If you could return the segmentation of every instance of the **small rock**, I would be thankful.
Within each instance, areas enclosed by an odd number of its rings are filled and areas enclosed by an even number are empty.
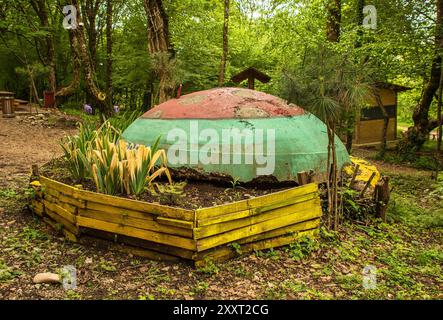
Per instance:
[[[52,273],[46,272],[48,273],[40,273],[36,275],[33,279],[33,282],[37,284],[40,283],[60,283],[60,277],[58,274]]]
[[[93,263],[93,259],[91,257],[87,257],[85,260],[85,264],[92,264]]]

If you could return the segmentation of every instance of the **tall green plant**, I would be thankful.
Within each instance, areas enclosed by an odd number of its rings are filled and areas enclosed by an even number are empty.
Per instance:
[[[61,146],[64,153],[64,158],[67,164],[68,169],[73,178],[78,181],[89,177],[91,169],[89,161],[87,160],[88,154],[91,150],[93,141],[97,138],[97,132],[90,124],[85,125],[80,123],[78,127],[78,134],[73,136],[67,136],[62,139]]]

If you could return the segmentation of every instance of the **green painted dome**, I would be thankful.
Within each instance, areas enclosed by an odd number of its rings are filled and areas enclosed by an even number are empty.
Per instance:
[[[243,182],[248,182],[261,177],[272,177],[273,180],[284,181],[296,180],[298,172],[314,170],[318,181],[323,180],[326,174],[328,137],[325,124],[315,116],[294,105],[289,105],[281,99],[261,92],[239,88],[218,88],[209,90],[196,92],[163,103],[150,110],[135,121],[124,131],[123,137],[126,141],[137,144],[151,145],[160,137],[159,147],[167,150],[169,166],[176,169],[180,168],[191,169],[208,176],[226,176],[238,179]],[[340,167],[349,160],[349,156],[342,142],[336,137],[336,146],[338,163]]]

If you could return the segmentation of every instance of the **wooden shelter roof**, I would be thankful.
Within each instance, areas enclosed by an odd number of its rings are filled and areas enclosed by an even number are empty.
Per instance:
[[[271,77],[264,73],[258,70],[253,67],[250,67],[233,76],[231,79],[233,82],[238,83],[242,82],[244,80],[251,78],[251,77],[257,79],[263,83],[266,83],[270,81]]]

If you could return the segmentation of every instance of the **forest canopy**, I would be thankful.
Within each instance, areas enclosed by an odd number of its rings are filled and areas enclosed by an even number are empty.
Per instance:
[[[175,95],[180,85],[182,94],[218,86],[235,86],[230,77],[248,67],[254,67],[270,76],[272,80],[268,84],[257,83],[256,89],[289,99],[302,95],[302,99],[291,102],[301,103],[310,99],[314,91],[300,89],[301,82],[308,87],[307,78],[318,82],[319,71],[312,67],[318,65],[343,66],[343,61],[349,62],[348,70],[341,70],[345,76],[349,72],[359,76],[353,79],[360,83],[388,82],[406,86],[413,90],[399,96],[399,121],[412,126],[414,110],[421,104],[420,117],[415,117],[415,125],[419,130],[428,132],[436,127],[437,108],[435,84],[429,88],[430,99],[424,102],[423,92],[437,72],[441,71],[437,41],[441,41],[441,1],[433,0],[331,0],[219,0],[162,0],[83,0],[79,1],[47,0],[3,0],[0,4],[0,89],[13,91],[18,98],[40,101],[44,90],[54,91],[59,105],[80,108],[83,103],[100,104],[99,93],[106,93],[106,101],[101,108],[115,104],[132,109],[157,103]],[[80,27],[74,30],[64,28],[64,22],[70,12],[63,9],[66,5],[74,5],[79,8],[76,18],[80,21]],[[330,41],[330,28],[336,28],[336,41]],[[370,28],[364,25],[373,14]],[[152,39],[157,39],[159,46],[153,44]]]

